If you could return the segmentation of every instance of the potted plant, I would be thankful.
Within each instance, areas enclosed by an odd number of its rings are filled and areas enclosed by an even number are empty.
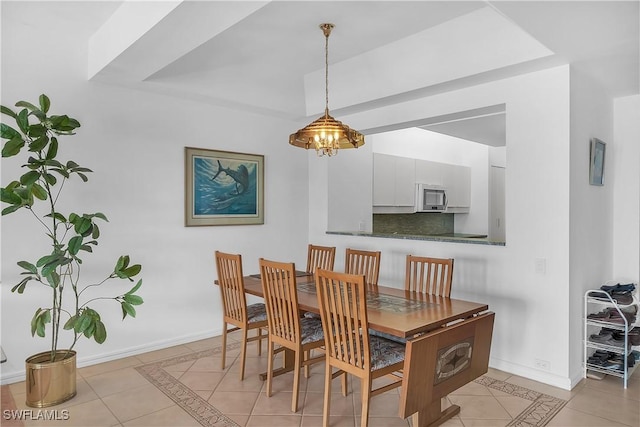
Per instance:
[[[84,257],[92,252],[101,234],[97,221],[108,221],[104,213],[65,213],[57,206],[66,180],[77,179],[87,182],[90,171],[71,160],[65,161],[59,160],[59,136],[73,135],[81,123],[66,115],[49,115],[50,99],[44,94],[39,97],[39,106],[21,100],[15,104],[19,111],[0,105],[3,120],[7,116],[15,120],[15,128],[3,122],[0,125],[1,136],[5,141],[2,150],[2,158],[14,157],[24,151],[28,158],[22,166],[24,173],[1,189],[1,201],[8,205],[2,211],[3,216],[20,211],[34,217],[34,229],[43,230],[49,249],[32,261],[19,261],[23,278],[12,288],[12,292],[23,293],[28,285],[45,286],[50,290],[50,306],[37,308],[31,321],[31,335],[45,338],[45,331],[50,330],[50,350],[32,356],[26,359],[27,406],[42,407],[58,404],[76,395],[76,354],[73,348],[81,337],[92,338],[101,345],[107,338],[106,328],[94,306],[97,300],[111,299],[120,304],[123,318],[136,316],[135,306],[143,303],[143,299],[136,294],[142,283],[140,279],[128,292],[115,296],[89,297],[88,289],[99,287],[112,279],[127,279],[133,282],[132,278],[141,272],[141,264],[131,264],[128,254],[119,257],[112,272],[96,283],[81,284],[80,275]],[[68,330],[73,340],[67,348],[59,349],[59,338],[63,330]],[[31,241],[33,229],[24,229],[24,238]]]

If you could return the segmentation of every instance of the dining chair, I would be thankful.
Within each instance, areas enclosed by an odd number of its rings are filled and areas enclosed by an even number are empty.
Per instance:
[[[294,263],[270,261],[260,258],[260,271],[267,312],[268,330],[268,359],[266,392],[267,398],[272,395],[273,361],[275,354],[288,349],[295,353],[293,393],[291,409],[293,413],[298,411],[298,396],[300,380],[300,368],[305,367],[305,377],[309,377],[309,365],[324,360],[324,354],[310,358],[311,349],[317,349],[325,344],[321,319],[301,317],[298,304],[295,267]],[[279,346],[276,350],[275,345]]]
[[[365,277],[367,286],[370,287],[376,288],[378,284],[381,252],[379,251],[370,251],[347,248],[345,258],[345,273],[350,274],[364,275]]]
[[[332,247],[309,244],[308,247],[308,252],[306,272],[314,274],[316,269],[320,268],[328,270],[333,270],[334,266],[336,248]]]
[[[323,422],[323,426],[328,426],[330,413],[331,391],[331,380],[341,375],[350,374],[360,378],[362,399],[361,426],[365,427],[368,423],[370,401],[372,397],[402,385],[402,377],[398,372],[404,368],[405,345],[380,337],[368,335],[368,320],[366,300],[366,283],[364,275],[355,275],[318,269],[316,273],[316,284],[318,303],[324,332],[326,359]],[[372,384],[373,380],[387,375],[394,380],[389,384],[373,389]],[[342,393],[346,396],[346,382],[343,376]],[[337,372],[331,372],[334,367]]]
[[[225,368],[227,333],[242,329],[241,361],[240,380],[244,379],[246,359],[247,342],[258,341],[258,355],[262,355],[261,341],[268,338],[267,334],[262,335],[262,330],[267,328],[266,308],[264,303],[247,304],[244,285],[241,254],[232,254],[215,251],[215,257],[218,279],[218,284],[220,289],[223,308],[222,358],[222,369]],[[248,337],[248,330],[257,329],[257,335],[253,337]],[[228,324],[235,326],[234,328],[227,330]]]
[[[406,260],[405,290],[446,297],[450,297],[451,291],[454,259],[448,258],[447,259],[441,258],[423,257],[411,255],[407,255]]]

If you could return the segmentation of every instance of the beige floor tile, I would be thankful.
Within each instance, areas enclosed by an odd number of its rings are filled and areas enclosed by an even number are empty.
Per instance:
[[[592,415],[588,414],[570,408],[564,407],[547,425],[547,427],[622,427],[626,425]]]
[[[232,420],[236,423],[241,427],[245,427],[247,424],[250,417],[250,415],[236,414],[230,414],[226,416]]]
[[[638,401],[620,397],[614,394],[595,390],[591,388],[585,387],[581,392],[567,403],[567,407],[589,414],[611,420],[634,427],[640,425],[640,413]]]
[[[353,416],[349,417],[330,416],[329,427],[354,427],[354,420]],[[323,420],[322,416],[303,415],[301,427],[323,427]]]
[[[632,381],[633,375],[629,380],[627,389],[624,389],[623,384],[623,380],[620,378],[608,375],[604,379],[600,380],[591,379],[587,378],[584,382],[585,382],[584,386],[596,390],[613,394],[625,398],[640,401],[640,381]]]
[[[523,387],[545,394],[565,400],[569,400],[571,397],[575,396],[579,389],[580,388],[574,388],[574,390],[570,391],[544,384],[528,379],[514,375],[510,377],[507,382],[516,385]]]
[[[511,421],[500,419],[464,419],[463,422],[465,427],[504,427]]]
[[[291,410],[292,392],[281,392],[279,393],[275,393],[270,397],[266,397],[266,393],[260,393],[257,400],[252,415],[290,415],[294,414]],[[300,392],[298,400],[298,410],[297,414],[302,414],[305,400],[305,392]]]
[[[202,427],[197,421],[178,406],[174,404],[174,406],[123,423],[123,426],[128,427],[138,426],[141,427],[148,427],[152,426],[157,427],[174,427],[178,426],[183,427]]]
[[[450,395],[464,395],[487,396],[491,396],[492,394],[491,390],[487,387],[481,384],[477,383],[473,381],[452,392]]]
[[[354,417],[354,405],[353,394],[350,394],[345,397],[338,393],[339,394],[331,393],[330,416],[333,417]],[[323,414],[324,402],[324,392],[307,392],[303,410],[303,415],[316,416],[320,416]]]
[[[212,396],[213,392],[212,390],[197,390],[199,391],[194,391],[196,394],[200,396],[203,400],[207,400]]]
[[[315,392],[324,393],[324,384],[325,380],[324,369],[320,371],[316,370],[312,372],[310,378],[307,379],[307,392]],[[333,379],[331,385],[331,393],[342,393],[342,387],[341,383],[342,379],[340,378]],[[348,379],[348,393],[352,393],[354,392],[353,388],[354,380],[351,376]],[[360,382],[357,379],[356,382]]]
[[[512,376],[512,374],[492,368],[488,368],[488,372],[485,375],[492,378],[497,380],[504,381],[508,379],[508,378]]]
[[[496,397],[497,400],[501,405],[509,414],[513,418],[517,417],[521,413],[534,402],[519,397],[513,396],[504,396],[502,397]]]
[[[461,419],[457,416],[448,420],[444,423],[439,426],[443,427],[465,427]]]
[[[224,414],[243,414],[250,415],[255,405],[255,403],[260,393],[256,392],[238,392],[221,391],[217,392],[214,392],[208,400],[208,402]]]
[[[292,372],[275,377],[273,377],[272,382],[272,391],[275,393],[283,391],[293,392],[293,386],[294,376]],[[300,384],[300,391],[302,392],[306,391],[307,387],[307,383],[308,379],[304,377],[304,369],[300,369],[300,376],[299,380]],[[266,391],[266,381],[264,381],[264,385],[262,391]],[[320,376],[316,374],[315,376]]]
[[[141,354],[136,356],[143,363],[149,363],[155,361],[166,359],[172,357],[182,355],[193,351],[184,345],[175,346],[159,350]]]
[[[87,382],[99,397],[105,397],[111,394],[128,390],[134,388],[144,386],[150,383],[133,368],[125,368],[110,372],[96,375],[86,378]]]
[[[103,401],[120,422],[125,422],[173,406],[174,402],[152,384],[138,388],[132,389],[104,397]]]
[[[184,346],[188,348],[192,351],[200,351],[212,349],[220,346],[222,342],[222,336],[218,336],[214,337],[196,341],[184,344]]]
[[[54,426],[75,427],[110,426],[117,425],[119,422],[100,399],[90,401],[68,408],[68,420],[48,421],[25,420],[24,426]]]
[[[402,419],[399,417],[371,417],[370,415],[368,422],[368,427],[407,427],[410,423],[406,420]],[[361,421],[359,417],[356,420],[356,425],[359,426]]]
[[[171,373],[177,372],[182,373],[187,371],[195,362],[195,360],[191,360],[187,361],[164,367],[163,369],[168,372],[173,372]]]
[[[191,367],[188,369],[189,371],[212,372],[222,372],[223,370],[221,366],[221,357],[212,356],[210,357],[206,357],[195,360]]]
[[[271,415],[267,416],[263,415],[252,415],[249,419],[246,425],[248,427],[298,427],[301,425],[302,417],[301,415]]]
[[[224,373],[212,372],[199,372],[187,371],[178,378],[181,383],[193,390],[215,390],[218,385],[224,376]]]
[[[382,417],[398,416],[400,396],[392,391],[391,391],[371,397],[369,404],[369,418]],[[361,394],[354,392],[353,399],[356,416],[360,416],[362,409],[362,405]]]
[[[224,376],[218,384],[215,391],[239,391],[260,392],[264,386],[264,382],[259,377],[257,373],[253,374],[249,374],[245,373],[245,380],[240,381],[238,372],[225,372]]]
[[[461,408],[459,415],[465,425],[467,419],[493,419],[510,420],[511,416],[507,412],[493,396],[479,396],[449,395],[449,400],[453,403],[460,406]]]
[[[128,357],[94,365],[81,368],[76,371],[81,376],[86,378],[92,376],[99,374],[110,372],[121,369],[141,365],[143,362],[135,356],[130,356],[132,357]]]

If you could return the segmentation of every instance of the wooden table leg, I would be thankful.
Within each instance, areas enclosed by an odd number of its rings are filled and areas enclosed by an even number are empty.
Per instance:
[[[453,405],[442,411],[441,408],[441,399],[436,400],[438,401],[433,402],[427,407],[412,415],[412,427],[434,427],[440,425],[460,412],[460,407],[457,405]]]
[[[273,375],[274,377],[293,371],[295,364],[295,352],[291,350],[285,348],[283,351],[284,355],[284,362],[282,367],[274,370]],[[267,372],[259,374],[260,379],[264,381],[267,379]]]

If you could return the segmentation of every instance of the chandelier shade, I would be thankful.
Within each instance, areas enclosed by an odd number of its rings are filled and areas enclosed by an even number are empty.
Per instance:
[[[325,36],[325,114],[314,121],[296,132],[290,135],[289,139],[289,143],[294,146],[306,149],[314,148],[319,156],[331,156],[336,155],[339,149],[358,148],[364,144],[364,135],[335,119],[329,114],[328,101],[328,39],[334,25],[329,23],[319,25]]]

